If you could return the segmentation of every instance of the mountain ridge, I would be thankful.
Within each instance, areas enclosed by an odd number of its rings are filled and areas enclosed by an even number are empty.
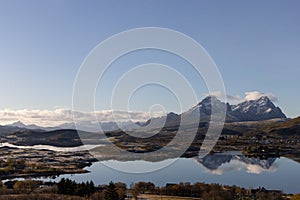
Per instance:
[[[266,96],[263,96],[255,100],[245,101],[240,103],[236,105],[231,105],[228,103],[223,102],[214,96],[207,96],[200,102],[187,111],[180,114],[171,118],[166,116],[158,118],[150,119],[156,122],[156,124],[163,124],[157,121],[160,119],[165,121],[165,126],[175,125],[179,125],[181,117],[185,117],[185,119],[189,119],[191,123],[197,123],[202,121],[206,122],[210,121],[210,118],[212,113],[212,109],[214,106],[214,113],[217,117],[221,117],[225,115],[225,122],[235,122],[258,121],[262,121],[276,119],[287,119],[286,115],[282,111],[278,106],[276,107],[272,101]],[[167,116],[170,114],[169,112]]]
[[[215,108],[215,112],[221,112],[222,110],[226,110],[226,119],[229,121],[256,121],[273,119],[278,118],[286,118],[286,115],[282,112],[280,108],[275,106],[271,100],[267,96],[263,96],[255,100],[251,100],[242,102],[236,105],[231,105],[228,103],[223,102],[213,96],[209,96],[204,98],[201,102],[197,104],[196,109],[198,108],[200,112],[200,116],[206,116],[211,114],[212,104]]]
[[[257,121],[276,119],[280,118],[286,120],[286,116],[279,107],[274,105],[274,104],[267,96],[263,96],[255,100],[245,101],[235,105],[223,102],[214,96],[207,96],[196,105],[185,112],[178,114],[171,112],[164,116],[150,119],[144,122],[130,122],[132,121],[124,122],[100,122],[94,123],[87,121],[80,122],[79,127],[84,128],[84,131],[97,132],[99,131],[99,126],[100,124],[103,131],[112,131],[120,129],[127,130],[133,130],[141,128],[155,128],[165,126],[176,126],[180,125],[182,116],[187,118],[191,123],[196,123],[200,116],[200,121],[210,121],[212,107],[213,105],[215,114],[221,116],[225,114],[225,122],[234,122]],[[29,129],[38,129],[48,131],[63,129],[76,129],[74,122],[66,123],[53,127],[43,127],[32,124],[26,125],[20,121],[18,121],[5,126],[8,126]]]

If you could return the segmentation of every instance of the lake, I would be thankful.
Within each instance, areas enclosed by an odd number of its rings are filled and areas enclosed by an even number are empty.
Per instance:
[[[62,175],[53,180],[58,181],[62,178],[68,178],[79,182],[92,180],[96,184],[107,184],[111,181],[116,182],[125,182],[129,187],[131,183],[141,181],[149,181],[159,186],[163,186],[167,183],[171,183],[188,182],[193,183],[198,182],[213,183],[217,183],[225,185],[235,185],[247,188],[265,187],[267,189],[282,190],[286,193],[300,193],[300,163],[284,157],[278,158],[269,158],[264,160],[256,158],[248,158],[238,152],[230,152],[226,153],[209,155],[202,159],[198,158],[181,158],[162,161],[155,164],[163,166],[167,163],[174,162],[167,167],[151,172],[139,174],[118,171],[107,166],[107,165],[120,166],[124,169],[128,168],[129,172],[133,169],[143,168],[146,169],[154,163],[143,161],[120,161],[112,160],[97,162],[91,166],[86,168],[91,173],[70,175]]]
[[[73,147],[59,147],[48,145],[37,145],[29,146],[15,145],[10,143],[4,142],[5,143],[0,143],[0,147],[7,147],[23,149],[31,149],[44,150],[48,150],[62,152],[74,152],[78,151],[89,150],[98,147],[105,146],[103,145],[85,145]]]

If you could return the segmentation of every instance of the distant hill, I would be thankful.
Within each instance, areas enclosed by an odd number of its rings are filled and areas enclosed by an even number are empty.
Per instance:
[[[293,137],[300,138],[300,117],[299,117],[286,121],[274,123],[269,124],[265,126],[258,130],[265,134],[272,135],[277,135],[281,137]]]
[[[98,122],[87,121],[83,121],[77,122],[76,126],[75,123],[76,122],[64,123],[55,127],[44,127],[33,124],[27,125],[23,123],[20,121],[13,122],[15,123],[5,125],[5,127],[9,127],[12,129],[25,129],[36,130],[51,131],[63,129],[77,129],[89,132],[98,132],[100,131],[99,126],[101,126],[101,131],[107,132],[108,131],[112,131],[120,129],[120,128],[124,130],[131,130],[136,128],[140,126],[139,124],[129,121],[125,122],[117,122],[119,123],[113,122],[102,122],[98,123]]]
[[[50,145],[60,147],[70,147],[79,146],[83,144],[81,139],[84,139],[86,143],[93,144],[99,144],[100,140],[104,138],[104,135],[100,133],[91,133],[82,131],[78,131],[73,129],[65,129],[49,131],[23,129],[21,130],[17,130],[9,134],[4,138],[2,142],[8,142],[17,145],[29,146],[36,145]]]
[[[138,127],[138,124],[135,123],[131,121],[123,122],[100,122],[84,121],[80,121],[75,124],[74,122],[61,124],[56,128],[61,129],[78,129],[83,130],[89,132],[99,132],[100,130],[105,132],[112,131],[120,129],[125,130],[130,130],[134,129]],[[100,128],[101,126],[101,130]]]
[[[23,129],[39,130],[41,130],[48,131],[60,129],[59,127],[46,127],[38,126],[34,124],[31,124],[27,125],[20,121],[17,121],[15,122],[14,123],[5,125],[7,127],[13,127]]]

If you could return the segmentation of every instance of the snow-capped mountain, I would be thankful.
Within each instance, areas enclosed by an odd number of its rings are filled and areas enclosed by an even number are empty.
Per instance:
[[[226,111],[226,121],[229,122],[253,121],[267,120],[271,119],[280,118],[286,118],[285,114],[281,110],[278,106],[277,108],[268,97],[264,96],[256,100],[246,101],[241,103],[237,105],[231,105],[227,103],[222,102],[215,97],[211,97],[209,96],[204,99],[199,103],[191,109],[183,114],[190,115],[195,115],[200,113],[201,119],[209,118],[211,114],[212,105],[214,106],[215,112],[220,114]]]
[[[277,108],[268,97],[264,96],[256,100],[246,101],[241,103],[237,105],[230,105],[229,103],[225,103],[213,96],[208,96],[195,106],[185,112],[181,114],[169,113],[165,116],[153,118],[142,124],[143,127],[152,129],[150,128],[177,126],[181,123],[181,119],[183,119],[190,124],[198,123],[200,118],[200,121],[210,121],[212,110],[212,106],[216,115],[216,120],[220,116],[225,116],[225,122],[234,122],[255,121],[275,119],[282,118],[286,118],[285,114],[281,110],[278,106]]]
[[[286,118],[285,114],[282,112],[280,108],[275,106],[269,98],[265,96],[262,97],[256,100],[247,101],[240,103],[241,104],[231,106],[231,109],[230,114],[232,115],[241,121],[255,121],[272,119],[277,118]]]
[[[99,126],[100,124],[103,131],[112,131],[120,129],[124,130],[153,129],[164,127],[173,127],[180,125],[182,119],[191,124],[199,122],[199,116],[201,121],[209,121],[213,107],[216,114],[222,116],[226,115],[226,122],[232,122],[255,121],[266,120],[280,118],[287,118],[278,106],[277,108],[268,97],[264,96],[256,100],[246,101],[236,105],[230,105],[229,103],[225,103],[213,96],[208,96],[195,106],[181,114],[169,113],[165,116],[156,118],[152,118],[145,122],[137,122],[137,123],[129,121],[116,123],[117,122],[97,122],[85,121],[79,122],[78,127],[84,131],[97,132],[99,131]],[[51,130],[64,129],[76,129],[74,122],[62,124],[56,127],[42,127],[34,125],[26,125],[19,121],[6,126],[29,129]]]

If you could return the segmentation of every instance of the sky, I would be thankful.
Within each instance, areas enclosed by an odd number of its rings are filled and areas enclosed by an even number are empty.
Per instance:
[[[242,100],[249,98],[249,94],[256,96],[266,94],[272,97],[288,117],[295,117],[300,115],[298,84],[300,72],[300,11],[300,2],[296,0],[283,1],[213,1],[192,1],[166,0],[162,1],[146,0],[111,1],[53,0],[40,1],[36,0],[19,1],[15,0],[0,0],[0,87],[1,93],[0,110],[14,112],[28,112],[33,110],[37,111],[52,112],[63,109],[72,109],[72,99],[73,85],[78,71],[83,61],[98,44],[113,35],[133,28],[150,27],[158,27],[176,30],[192,38],[204,47],[216,64],[221,74],[227,94]],[[109,110],[110,93],[118,78],[131,67],[144,63],[155,62],[167,64],[174,67],[190,81],[196,93],[199,100],[207,93],[207,89],[202,79],[193,73],[188,63],[167,53],[151,50],[137,52],[114,63],[101,86],[97,87],[95,96],[96,102],[94,107],[98,110]],[[151,105],[158,104],[164,105],[165,112],[172,111],[179,112],[179,106],[174,95],[169,90],[154,85],[144,87],[135,93],[130,101],[130,110],[149,111]],[[117,102],[117,107],[121,109],[126,107],[128,102]],[[187,103],[181,109],[185,110],[192,106]]]

